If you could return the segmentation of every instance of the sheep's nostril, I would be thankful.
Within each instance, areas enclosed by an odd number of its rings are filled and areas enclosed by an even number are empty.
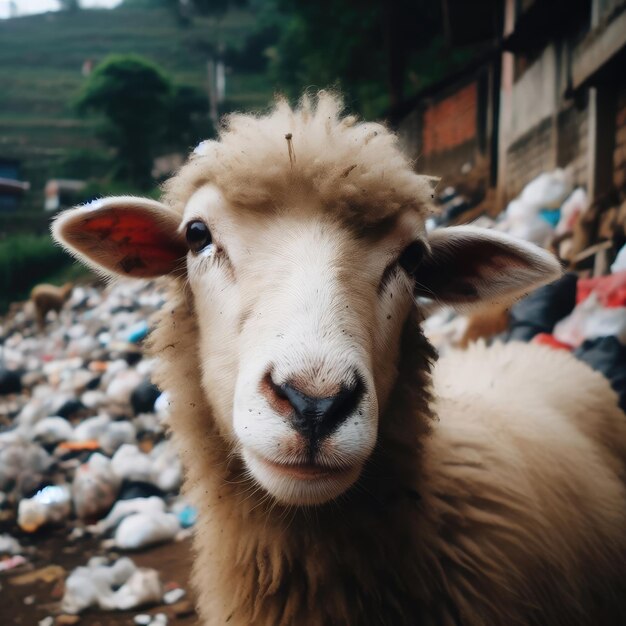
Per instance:
[[[267,376],[269,384],[272,390],[279,398],[284,399],[289,399],[282,388],[282,386],[275,383],[270,373]]]
[[[279,385],[274,382],[271,372],[268,372],[263,378],[258,389],[265,398],[271,407],[277,412],[283,415],[286,415],[290,413],[292,409],[290,402]]]
[[[359,376],[355,376],[353,384],[341,386],[338,394],[328,397],[319,397],[309,396],[291,383],[284,383],[277,386],[292,407],[293,411],[291,418],[294,429],[313,443],[329,435],[356,409],[363,395],[364,386]]]

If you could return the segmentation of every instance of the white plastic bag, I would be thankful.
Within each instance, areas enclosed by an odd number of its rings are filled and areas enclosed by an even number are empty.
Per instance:
[[[33,440],[44,445],[54,444],[71,440],[73,436],[73,427],[66,419],[62,417],[53,416],[44,418],[35,424],[32,433]]]
[[[112,458],[112,468],[119,478],[135,481],[152,482],[152,462],[149,456],[141,452],[135,445],[129,444],[122,444]]]
[[[120,558],[112,565],[108,565],[105,558],[97,557],[90,559],[86,567],[78,567],[70,574],[65,584],[65,591],[62,603],[62,609],[65,613],[77,614],[90,607],[96,606],[105,610],[111,610],[116,608],[114,587],[121,588],[137,572],[137,568],[129,558]]]
[[[561,235],[572,231],[576,223],[580,217],[587,209],[589,204],[587,195],[584,189],[579,187],[575,189],[562,205],[561,210],[561,217],[555,229],[555,234]]]
[[[97,440],[105,431],[111,421],[109,417],[105,415],[94,416],[83,421],[75,428],[73,437],[74,441],[84,441]]]
[[[182,466],[176,450],[170,440],[164,440],[151,451],[150,456],[152,463],[152,480],[163,492],[172,492],[178,490],[182,482]]]
[[[616,336],[621,343],[626,344],[626,307],[605,307],[600,304],[597,294],[592,292],[586,299],[575,307],[571,314],[556,324],[553,333],[557,340],[574,347],[581,345],[585,340],[599,337]]]
[[[99,438],[100,447],[109,455],[113,454],[124,444],[135,444],[136,440],[136,428],[131,422],[125,421],[114,421],[109,423],[104,431]]]
[[[97,517],[108,510],[114,503],[118,494],[121,481],[112,469],[110,459],[99,453],[93,453],[88,461],[77,469],[72,487],[72,497],[76,514],[79,518],[86,519]]]
[[[159,543],[173,540],[181,529],[178,519],[175,515],[167,513],[139,513],[125,518],[118,526],[115,535],[115,544],[117,548],[125,550],[134,550]]]
[[[611,266],[611,273],[616,273],[620,271],[626,271],[626,244],[622,246],[622,247],[618,253],[616,258],[614,262]]]
[[[25,532],[34,532],[43,525],[54,522],[59,522],[69,516],[71,509],[71,503],[70,490],[67,485],[55,485],[45,487],[38,492],[31,498],[21,500],[18,506],[18,524]]]
[[[162,601],[163,589],[157,570],[142,568],[135,571],[124,585],[115,592],[112,599],[113,608],[120,610],[128,610],[137,607]]]
[[[520,197],[525,203],[536,206],[538,211],[543,208],[559,208],[570,193],[572,189],[572,183],[570,171],[558,168],[551,172],[545,172],[539,175],[527,184],[522,191]]]
[[[117,527],[123,519],[132,515],[139,513],[143,513],[149,515],[165,513],[165,503],[157,496],[152,496],[147,498],[135,498],[116,502],[108,515],[92,527],[93,531],[99,534],[103,534]]]

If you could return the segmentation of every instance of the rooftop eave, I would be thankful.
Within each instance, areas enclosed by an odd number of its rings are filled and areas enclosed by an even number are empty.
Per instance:
[[[553,40],[567,35],[572,29],[576,30],[578,24],[588,19],[584,2],[573,2],[569,0],[537,0],[529,9],[518,16],[514,26],[514,30],[503,39],[502,46],[503,50],[515,54],[524,54],[534,49],[541,48]]]
[[[588,34],[585,38],[576,48],[574,52],[572,66],[572,88],[576,90],[593,84],[600,74],[602,69],[622,52],[626,49],[626,9],[609,21],[601,24]]]
[[[0,178],[0,192],[5,193],[18,194],[22,194],[30,189],[30,183],[7,178]]]

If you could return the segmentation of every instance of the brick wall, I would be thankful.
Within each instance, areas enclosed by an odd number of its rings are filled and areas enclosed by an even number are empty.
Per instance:
[[[526,184],[542,172],[550,171],[556,167],[571,168],[574,185],[586,186],[588,173],[588,108],[578,109],[573,105],[569,105],[560,111],[555,120],[551,117],[545,119],[515,141],[507,150],[507,168],[505,180],[506,195],[509,200],[517,196]],[[556,137],[556,146],[552,143]]]
[[[475,81],[439,101],[428,104],[423,112],[422,133],[422,154],[426,157],[437,153],[441,153],[457,147],[474,139],[477,133],[478,105],[478,87]]]
[[[489,119],[491,99],[491,66],[483,65],[459,81],[444,85],[430,91],[415,103],[415,108],[399,121],[398,132],[403,151],[415,161],[416,170],[420,173],[442,177],[444,185],[453,185],[474,199],[482,198],[490,184],[491,168],[491,143]]]
[[[518,195],[526,183],[542,172],[551,170],[554,166],[552,144],[552,119],[548,118],[541,122],[510,145],[507,151],[506,163],[505,188],[507,198],[511,199]]]
[[[615,145],[613,157],[613,183],[617,189],[622,189],[626,188],[626,86],[622,86],[618,94],[617,104]]]
[[[569,167],[572,171],[574,185],[586,186],[588,174],[588,111],[586,107],[580,109],[571,104],[559,113],[557,120],[558,127],[557,144],[557,167]]]

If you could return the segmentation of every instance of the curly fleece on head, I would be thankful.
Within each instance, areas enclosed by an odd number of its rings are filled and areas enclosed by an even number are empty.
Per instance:
[[[193,192],[207,183],[214,183],[235,207],[265,210],[269,207],[286,207],[305,198],[315,197],[321,205],[345,218],[368,224],[388,218],[403,210],[412,209],[424,215],[428,212],[432,194],[429,178],[415,173],[410,162],[399,150],[396,136],[382,124],[357,122],[355,116],[342,116],[343,102],[339,96],[321,91],[315,98],[303,97],[298,107],[292,109],[285,100],[280,100],[267,115],[257,116],[234,114],[227,117],[216,141],[206,141],[200,144],[189,160],[164,187],[165,201],[180,213]]]

